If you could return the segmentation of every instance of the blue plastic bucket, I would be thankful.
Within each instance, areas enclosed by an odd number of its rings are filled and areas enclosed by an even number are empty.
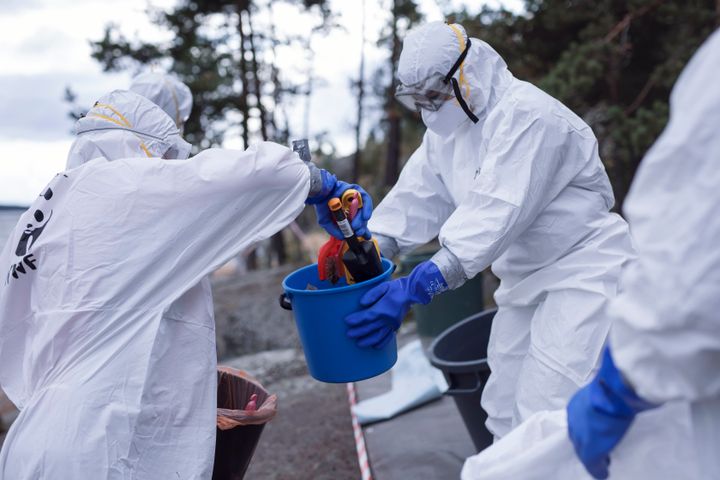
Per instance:
[[[397,345],[394,337],[383,349],[365,348],[358,347],[353,340],[346,336],[346,326],[344,319],[347,315],[360,310],[360,300],[365,293],[381,283],[389,280],[395,267],[388,259],[382,259],[384,270],[383,274],[370,280],[352,285],[347,285],[343,279],[334,286],[328,281],[320,281],[317,264],[304,267],[288,275],[283,282],[285,293],[281,298],[281,305],[293,311],[310,374],[317,380],[330,383],[343,383],[364,380],[378,375],[390,369],[397,361]],[[308,290],[309,285],[317,288],[317,290]]]

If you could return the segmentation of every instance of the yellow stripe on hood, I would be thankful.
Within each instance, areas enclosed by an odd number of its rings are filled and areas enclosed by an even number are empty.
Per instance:
[[[464,65],[465,61],[463,61],[459,68],[459,85],[465,87],[465,97],[467,103],[470,97],[470,89],[469,85],[466,81],[464,74]],[[460,48],[460,53],[464,52],[466,43],[463,34],[458,25],[454,24],[447,25],[452,29],[456,36],[458,40]]]

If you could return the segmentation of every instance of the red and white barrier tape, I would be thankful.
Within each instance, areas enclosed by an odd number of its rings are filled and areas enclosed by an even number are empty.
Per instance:
[[[352,408],[357,402],[355,384],[353,383],[347,383],[347,388],[349,401],[351,408],[351,415],[356,448],[361,475],[361,480],[373,480],[372,474],[367,453],[363,431],[357,419],[357,417],[353,412]]]

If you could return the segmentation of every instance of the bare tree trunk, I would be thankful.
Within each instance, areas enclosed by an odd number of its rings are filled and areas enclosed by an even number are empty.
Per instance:
[[[273,94],[272,94],[274,106],[273,110],[269,116],[269,122],[273,132],[273,139],[279,143],[288,144],[290,135],[287,110],[283,100],[283,90],[277,65],[277,45],[280,43],[277,36],[273,15],[272,2],[267,4],[270,34],[270,46],[273,59],[271,66],[271,82],[273,86]],[[279,125],[279,121],[276,116],[278,109],[282,113],[283,121],[282,127]]]
[[[257,270],[258,268],[257,253],[255,249],[253,249],[246,257],[245,259],[246,265],[247,270]]]
[[[274,253],[279,265],[284,265],[287,261],[287,252],[285,243],[283,235],[282,230],[271,237],[271,251]]]
[[[398,109],[398,105],[394,98],[394,94],[396,86],[395,72],[397,68],[401,47],[397,26],[398,16],[398,0],[393,0],[392,18],[392,52],[390,60],[390,64],[392,79],[387,92],[387,114],[389,127],[388,134],[388,147],[385,170],[385,185],[390,186],[394,185],[398,179],[399,171],[399,164],[401,137],[401,130],[400,125],[401,119],[401,115]]]
[[[620,66],[621,58],[616,47],[615,51],[610,54],[611,56],[608,63],[609,65],[608,72],[606,76],[606,83],[608,87],[609,97],[612,104],[617,104],[619,99],[620,85]]]
[[[365,92],[365,53],[366,33],[365,29],[366,23],[366,17],[365,0],[362,0],[362,27],[359,75],[357,85],[358,90],[357,105],[357,119],[355,129],[355,133],[356,149],[353,160],[353,169],[352,178],[354,182],[358,182],[360,174],[362,158],[361,157],[361,141],[363,110],[363,104]]]
[[[254,93],[256,105],[260,113],[260,126],[261,138],[265,141],[269,140],[267,124],[267,115],[262,100],[262,88],[254,38],[255,36],[252,24],[251,7],[248,5],[246,12],[247,16],[248,30],[248,37],[250,48],[251,57],[250,61],[252,70]],[[277,260],[279,265],[283,265],[287,260],[287,253],[282,230],[272,236],[270,242],[270,250],[269,255],[272,259],[273,253]]]
[[[246,9],[247,16],[248,28],[249,32],[248,37],[250,47],[251,59],[251,64],[254,88],[254,94],[256,102],[256,106],[259,110],[260,114],[260,118],[261,134],[263,141],[267,141],[269,137],[268,137],[266,113],[262,100],[262,92],[259,69],[256,56],[255,39],[254,41],[255,36],[252,24],[251,8]]]
[[[242,88],[241,95],[241,103],[240,108],[242,116],[242,136],[244,149],[249,147],[249,129],[248,124],[249,119],[248,88],[248,69],[247,62],[245,58],[246,44],[246,35],[244,31],[243,20],[243,9],[238,9],[238,30],[240,41],[240,71]]]
[[[241,89],[240,99],[241,103],[240,108],[242,118],[241,122],[242,126],[242,136],[244,149],[249,147],[249,124],[248,65],[245,57],[246,47],[246,35],[244,30],[243,17],[243,13],[248,7],[248,2],[241,2],[237,9],[238,19],[238,29],[240,44],[240,57],[239,61],[240,71]],[[256,250],[254,249],[246,256],[246,265],[249,271],[258,269],[258,260]]]
[[[311,98],[314,85],[314,62],[315,54],[312,48],[312,34],[307,40],[305,47],[308,54],[307,85],[307,89],[305,93],[306,98],[305,99],[303,126],[303,138],[309,138],[309,129],[311,105]]]

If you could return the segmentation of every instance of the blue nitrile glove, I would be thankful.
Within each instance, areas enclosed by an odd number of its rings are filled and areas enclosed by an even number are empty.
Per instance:
[[[359,209],[355,217],[351,222],[351,226],[355,234],[366,239],[371,239],[371,234],[367,228],[367,224],[372,214],[373,207],[372,198],[361,186],[337,180],[332,189],[323,198],[316,201],[309,199],[305,203],[314,204],[319,224],[331,235],[342,240],[344,237],[334,220],[327,203],[331,198],[341,198],[344,192],[349,189],[354,189],[358,191],[362,199],[363,206]]]
[[[448,286],[437,266],[432,261],[426,261],[416,266],[408,276],[383,283],[367,292],[362,298],[360,303],[364,309],[346,317],[345,321],[348,326],[347,336],[356,340],[357,345],[364,348],[371,347],[382,349],[392,340],[394,333],[400,326],[410,306],[417,303],[428,304],[435,295],[447,290]]]
[[[579,390],[570,400],[567,411],[569,436],[574,446],[577,455],[589,473],[596,479],[604,479],[608,477],[608,469],[610,462],[609,454],[621,440],[631,425],[637,413],[653,408],[657,406],[639,397],[630,386],[625,383],[619,370],[615,367],[609,347],[605,347],[601,368],[591,383]]]

